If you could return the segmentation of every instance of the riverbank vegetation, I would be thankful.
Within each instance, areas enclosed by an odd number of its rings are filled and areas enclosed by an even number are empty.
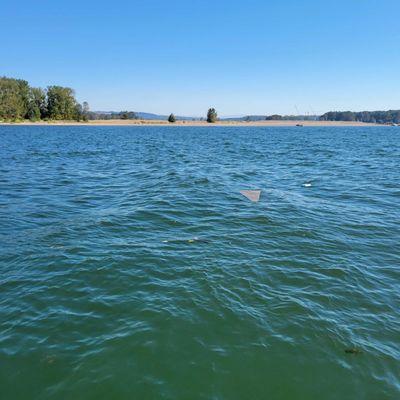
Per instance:
[[[45,121],[77,121],[100,120],[166,120],[171,123],[179,121],[203,121],[205,118],[178,117],[173,114],[167,116],[129,111],[112,112],[90,111],[87,102],[80,103],[76,100],[74,90],[68,87],[53,85],[46,88],[31,87],[26,80],[4,77],[0,77],[0,122]],[[361,112],[341,111],[331,111],[320,116],[316,115],[281,115],[277,114],[269,115],[249,115],[244,117],[228,118],[222,118],[221,121],[231,122],[284,121],[322,121],[388,124],[400,124],[400,110],[390,110],[388,111],[365,111]],[[206,122],[213,123],[219,121],[217,112],[214,107],[207,111]]]
[[[57,121],[64,120],[84,121],[88,120],[89,106],[87,102],[80,103],[76,100],[74,91],[70,88],[55,85],[44,88],[31,87],[27,81],[20,79],[16,79],[5,77],[0,77],[0,120],[16,122],[26,120],[36,121],[45,120],[53,120]]]
[[[390,110],[388,111],[373,111],[353,112],[349,111],[341,112],[327,112],[318,118],[322,121],[337,121],[360,122],[368,123],[389,124],[400,124],[400,110]]]

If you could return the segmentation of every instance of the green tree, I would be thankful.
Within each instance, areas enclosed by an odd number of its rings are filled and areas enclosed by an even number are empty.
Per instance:
[[[114,112],[111,116],[111,119],[125,119],[123,120],[131,119],[138,120],[139,118],[138,114],[136,112],[130,111],[122,111],[120,112],[115,114]]]
[[[177,122],[176,121],[176,118],[174,114],[172,113],[171,113],[168,118],[168,122],[173,123]]]
[[[17,117],[21,118],[27,118],[28,108],[29,108],[30,94],[30,88],[28,82],[24,80],[19,79],[17,80],[18,88],[18,92],[20,100],[21,106],[21,112],[20,116]]]
[[[218,116],[216,111],[215,108],[210,108],[207,113],[207,122],[210,123],[215,123],[217,120]]]
[[[280,115],[276,114],[268,116],[264,119],[269,120],[281,120],[284,118]]]
[[[0,119],[21,119],[27,117],[29,101],[29,86],[27,81],[3,77],[0,80]]]
[[[82,104],[83,113],[88,114],[90,110],[90,109],[89,105],[87,101],[84,101]]]
[[[27,117],[32,120],[38,120],[47,116],[47,102],[46,93],[43,89],[39,88],[30,88],[29,99],[28,110]]]
[[[26,115],[29,120],[34,121],[40,120],[41,116],[40,110],[38,106],[36,104],[32,103],[30,103],[28,109],[27,115]]]
[[[75,110],[74,115],[72,119],[75,119],[77,121],[85,120],[83,113],[83,108],[81,104],[77,103],[75,106]]]
[[[88,121],[89,117],[90,111],[89,105],[87,101],[84,101],[82,104],[82,113],[83,119],[84,121]]]
[[[74,92],[71,88],[58,86],[49,86],[47,89],[47,102],[48,118],[56,120],[65,120],[76,119],[77,115],[77,102],[74,95]]]

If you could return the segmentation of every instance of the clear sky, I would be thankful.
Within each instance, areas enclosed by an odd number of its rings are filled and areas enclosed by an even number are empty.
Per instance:
[[[23,78],[35,86],[58,84],[73,87],[80,101],[88,100],[92,110],[129,110],[202,116],[210,105],[216,107],[221,116],[276,113],[287,114],[306,113],[322,113],[329,110],[366,110],[400,108],[400,0],[246,0],[168,0],[93,1],[59,0],[2,0],[0,11],[0,75]]]

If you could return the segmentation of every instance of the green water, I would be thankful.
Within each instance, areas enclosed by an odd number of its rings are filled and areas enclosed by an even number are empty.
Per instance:
[[[346,128],[32,127],[0,127],[0,398],[5,400],[40,399],[194,399],[381,400],[400,398],[400,183],[400,128],[380,127]],[[239,193],[241,189],[262,189],[261,201],[253,204]],[[361,354],[347,354],[345,349],[356,349]]]

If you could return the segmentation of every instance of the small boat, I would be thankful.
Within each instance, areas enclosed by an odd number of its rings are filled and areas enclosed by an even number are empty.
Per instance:
[[[296,127],[302,127],[305,125],[301,124],[296,124]]]

